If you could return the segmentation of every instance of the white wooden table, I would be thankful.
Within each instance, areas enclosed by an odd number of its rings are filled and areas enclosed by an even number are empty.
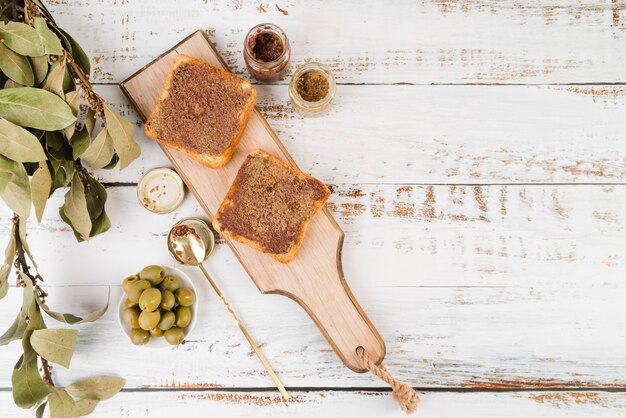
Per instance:
[[[135,200],[135,181],[147,169],[168,164],[158,147],[144,136],[140,120],[116,84],[197,28],[206,28],[233,71],[247,76],[240,49],[247,29],[268,20],[283,27],[291,40],[294,66],[310,58],[332,67],[338,79],[336,102],[328,116],[303,120],[289,105],[286,83],[258,86],[259,106],[302,169],[334,186],[329,206],[347,233],[343,257],[345,273],[358,299],[387,342],[386,367],[421,391],[420,417],[626,417],[626,85],[626,2],[622,0],[422,0],[390,3],[351,1],[322,4],[292,0],[278,3],[289,15],[282,15],[272,3],[253,1],[56,0],[49,3],[58,21],[83,44],[91,58],[97,90],[135,125],[143,156],[126,170],[98,173],[108,186],[111,231],[87,243],[78,244],[56,213],[63,193],[54,194],[42,225],[30,225],[30,242],[50,290],[52,308],[84,312],[102,304],[110,286],[114,305],[121,295],[120,279],[146,264],[173,264],[165,248],[165,232],[180,217],[204,215],[191,195],[173,215],[149,215]],[[195,271],[187,271],[199,282],[202,311],[192,339],[178,349],[150,350],[131,346],[118,327],[115,307],[96,323],[79,327],[78,348],[69,371],[56,366],[54,379],[63,385],[86,375],[113,373],[128,378],[125,392],[99,405],[93,417],[272,416],[402,416],[383,385],[370,375],[357,375],[345,369],[305,313],[294,302],[280,296],[261,296],[227,247],[220,242],[208,264],[296,400],[283,404],[264,370],[226,312]],[[14,407],[10,395],[10,372],[20,350],[15,343],[0,350],[0,417],[27,417],[33,414]],[[0,327],[7,328],[18,306],[18,292],[14,288],[0,306]],[[2,208],[0,231],[6,238],[10,214]]]

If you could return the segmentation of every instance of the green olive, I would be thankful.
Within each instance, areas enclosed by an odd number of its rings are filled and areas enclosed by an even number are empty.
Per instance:
[[[159,306],[160,309],[165,310],[172,310],[175,304],[175,297],[173,293],[171,291],[167,290],[163,290],[161,293],[162,299],[161,297],[161,302]]]
[[[136,307],[132,307],[124,310],[122,316],[124,321],[129,327],[134,328],[139,328],[139,322],[138,322],[141,311]]]
[[[143,291],[151,287],[150,282],[146,280],[139,280],[131,285],[128,291],[128,299],[132,302],[137,303]]]
[[[159,311],[150,312],[148,311],[143,311],[139,316],[138,322],[140,327],[144,330],[148,331],[153,328],[157,326],[160,320],[161,315]]]
[[[183,328],[187,327],[190,323],[192,318],[192,313],[190,308],[185,306],[180,306],[175,309],[176,323],[176,327]]]
[[[173,292],[180,288],[181,287],[181,283],[179,279],[177,277],[173,276],[166,276],[163,281],[160,285],[160,289],[163,290],[168,290],[172,292]]]
[[[152,285],[152,286],[156,286],[160,284],[163,280],[165,276],[165,271],[161,266],[155,265],[151,265],[144,268],[140,271],[139,276],[142,279],[148,280]]]
[[[166,311],[162,313],[161,318],[157,325],[161,330],[165,331],[171,328],[175,324],[176,318],[174,313],[170,311]]]
[[[137,306],[137,303],[130,300],[131,299],[126,298],[123,303],[124,308],[128,308],[132,307]]]
[[[150,288],[143,291],[139,299],[139,306],[142,311],[154,311],[158,308],[161,301],[161,293],[158,289],[154,288]]]
[[[155,327],[149,331],[151,336],[155,337],[159,337],[163,336],[164,332],[164,331],[157,327]]]
[[[174,327],[169,329],[165,332],[165,338],[169,344],[174,345],[179,345],[183,340],[185,336],[183,330],[179,328]]]
[[[195,294],[191,289],[186,288],[182,288],[175,291],[176,299],[178,304],[185,307],[190,306],[194,303],[196,299]]]
[[[128,293],[128,291],[131,285],[138,281],[139,281],[139,277],[135,275],[133,275],[125,278],[122,283],[122,287],[124,291],[124,292]]]
[[[130,333],[130,337],[131,341],[134,345],[142,345],[147,344],[150,338],[150,334],[146,331],[142,329],[132,329]]]

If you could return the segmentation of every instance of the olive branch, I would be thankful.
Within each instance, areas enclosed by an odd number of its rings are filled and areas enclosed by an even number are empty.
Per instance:
[[[0,267],[0,300],[8,294],[10,272],[15,268],[16,288],[22,288],[22,305],[13,324],[0,338],[0,347],[20,339],[23,351],[12,372],[12,390],[15,403],[22,408],[35,408],[37,417],[41,417],[48,406],[51,418],[66,418],[86,415],[93,411],[99,401],[110,398],[126,383],[120,377],[106,376],[82,380],[64,388],[56,386],[53,380],[51,362],[69,368],[77,337],[77,330],[46,327],[42,312],[57,320],[71,325],[94,321],[104,314],[108,305],[84,317],[52,311],[46,304],[47,294],[41,286],[44,280],[30,251],[26,238],[26,222],[33,206],[37,220],[41,221],[48,199],[56,189],[68,188],[58,214],[72,229],[79,242],[109,230],[111,223],[105,211],[107,196],[105,188],[92,175],[83,163],[94,169],[111,169],[119,164],[122,169],[139,156],[140,150],[133,137],[132,125],[110,109],[99,95],[95,93],[89,80],[90,61],[80,45],[66,32],[57,25],[53,17],[40,0],[0,0],[0,197],[14,214],[4,260]]]

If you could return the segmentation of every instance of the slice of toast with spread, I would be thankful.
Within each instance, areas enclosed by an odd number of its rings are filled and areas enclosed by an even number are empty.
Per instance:
[[[172,63],[169,74],[151,113],[144,127],[146,134],[151,138],[169,147],[181,150],[202,163],[212,168],[222,167],[230,160],[242,136],[244,129],[256,103],[256,90],[249,82],[231,73],[219,69],[203,61],[184,55],[178,55]]]
[[[330,195],[330,191],[324,183],[292,167],[273,155],[261,150],[255,150],[248,155],[242,164],[233,183],[213,220],[213,227],[224,236],[252,247],[269,255],[280,262],[287,263],[294,258],[302,243],[308,223],[323,206]]]

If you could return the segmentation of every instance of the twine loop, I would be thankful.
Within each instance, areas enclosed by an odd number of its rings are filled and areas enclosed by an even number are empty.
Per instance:
[[[420,401],[416,391],[412,387],[405,383],[401,382],[394,378],[382,364],[378,365],[373,362],[367,355],[364,348],[360,346],[355,350],[358,356],[368,370],[373,374],[390,385],[392,388],[392,395],[394,400],[399,404],[401,408],[407,415],[413,413],[416,409]]]

